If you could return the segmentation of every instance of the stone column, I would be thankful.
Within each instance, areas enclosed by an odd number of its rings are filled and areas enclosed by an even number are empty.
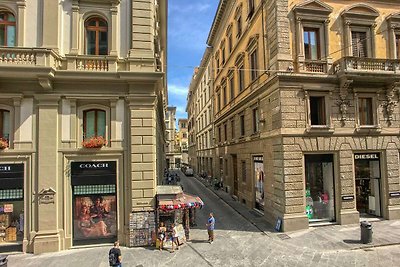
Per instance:
[[[62,219],[60,206],[62,202],[60,197],[61,191],[57,172],[58,122],[58,108],[59,96],[48,96],[44,95],[36,97],[38,102],[37,121],[37,132],[37,176],[33,186],[35,194],[34,199],[34,207],[33,220],[36,221],[35,233],[33,240],[33,253],[37,254],[45,252],[52,252],[59,251],[61,245],[59,229],[63,227],[58,224]],[[56,199],[60,198],[60,201]]]
[[[155,206],[156,184],[156,108],[156,96],[146,95],[133,95],[128,98],[129,103],[131,151],[130,155],[131,171],[131,211],[149,211],[154,210]]]
[[[111,8],[112,21],[111,22],[111,42],[110,55],[112,56],[116,56],[118,55],[117,48],[117,40],[119,39],[117,33],[118,35],[118,20],[117,22],[118,10],[115,6]]]
[[[150,71],[154,71],[155,66],[154,47],[154,38],[155,32],[154,25],[155,27],[154,14],[154,5],[153,0],[132,0],[132,33],[131,48],[129,52],[130,64],[130,70],[134,70],[138,68],[142,70]]]
[[[17,26],[17,46],[19,47],[23,47],[25,44],[25,19],[26,1],[24,0],[17,2],[18,9]]]
[[[52,0],[43,0],[43,8],[42,12],[43,16],[43,34],[42,47],[58,50],[59,48],[59,2]]]
[[[79,5],[77,1],[75,0],[74,0],[72,6],[72,12],[71,31],[71,45],[70,54],[73,55],[78,55],[79,53],[79,37],[78,39],[79,33]]]

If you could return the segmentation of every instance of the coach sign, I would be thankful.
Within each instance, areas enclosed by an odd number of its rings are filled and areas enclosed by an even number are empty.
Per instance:
[[[99,161],[95,162],[71,162],[71,175],[72,185],[89,185],[112,184],[116,184],[116,161]]]

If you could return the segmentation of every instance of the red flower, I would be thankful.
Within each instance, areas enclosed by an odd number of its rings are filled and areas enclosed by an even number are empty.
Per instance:
[[[0,138],[0,150],[2,150],[9,147],[9,144],[7,139]]]
[[[100,148],[106,145],[107,143],[107,141],[101,136],[93,136],[92,138],[86,139],[82,142],[82,146],[86,148]]]

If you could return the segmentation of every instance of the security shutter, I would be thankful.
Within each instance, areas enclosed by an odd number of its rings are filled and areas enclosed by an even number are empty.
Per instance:
[[[367,36],[366,32],[354,32],[353,30],[352,35],[352,46],[353,56],[356,57],[368,57],[367,46]]]

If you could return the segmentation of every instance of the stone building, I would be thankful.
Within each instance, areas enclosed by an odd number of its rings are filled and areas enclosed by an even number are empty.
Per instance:
[[[207,48],[204,54],[199,67],[195,71],[189,88],[188,97],[188,101],[186,111],[188,112],[189,122],[189,165],[191,165],[197,173],[202,173],[206,172],[209,175],[214,175],[214,169],[215,165],[213,151],[214,142],[213,125],[213,86],[212,73],[211,48]]]
[[[393,1],[359,1],[307,0],[235,1],[221,0],[206,43],[212,48],[212,58],[214,85],[214,121],[216,144],[216,169],[220,169],[227,190],[241,202],[262,212],[267,220],[274,224],[279,220],[282,231],[289,231],[307,228],[311,225],[329,223],[349,224],[359,222],[360,218],[372,216],[387,219],[400,219],[399,139],[400,121],[399,99],[400,33],[400,4]],[[194,113],[194,119],[199,119],[198,113]]]
[[[0,229],[7,227],[7,244],[17,245],[25,252],[39,253],[63,250],[79,245],[109,242],[119,239],[122,245],[134,245],[148,240],[137,240],[134,218],[154,216],[157,178],[162,177],[165,155],[164,151],[165,135],[164,113],[167,99],[165,68],[166,56],[167,1],[147,0],[68,0],[64,1],[44,0],[1,0],[0,6],[0,92]],[[88,216],[94,218],[94,222],[90,223]],[[5,244],[0,241],[0,251]]]
[[[166,146],[166,158],[167,162],[166,164],[169,169],[172,169],[176,167],[176,163],[180,161],[180,155],[178,151],[177,150],[177,144],[176,139],[177,135],[176,124],[176,107],[171,106],[167,108],[165,120],[166,122],[166,133],[167,137]]]
[[[179,150],[181,154],[181,163],[184,164],[188,164],[188,120],[186,119],[181,118],[179,119],[178,120],[178,131],[177,135],[179,136]]]

